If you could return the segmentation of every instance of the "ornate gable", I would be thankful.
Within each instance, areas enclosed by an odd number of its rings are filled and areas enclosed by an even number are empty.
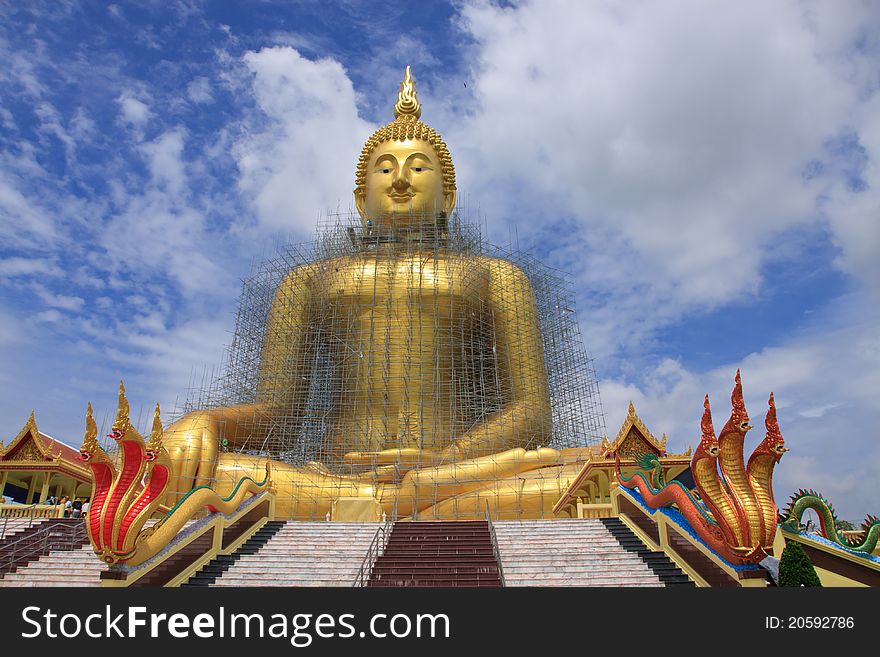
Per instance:
[[[623,459],[634,459],[638,456],[650,451],[658,456],[666,456],[666,437],[665,432],[659,442],[653,435],[638,416],[631,400],[630,402],[627,416],[616,437],[610,444],[604,439],[602,446],[602,456],[609,459],[616,453]]]
[[[50,453],[42,438],[35,421],[33,411],[21,430],[0,456],[0,461],[9,462],[18,462],[51,461],[56,458]]]

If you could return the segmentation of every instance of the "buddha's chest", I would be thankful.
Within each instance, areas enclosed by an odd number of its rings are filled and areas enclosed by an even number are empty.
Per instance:
[[[323,305],[334,306],[361,314],[366,311],[398,316],[402,313],[435,313],[448,316],[456,311],[470,311],[485,301],[489,287],[487,274],[472,259],[417,255],[391,258],[369,258],[330,268],[322,282],[317,300]]]

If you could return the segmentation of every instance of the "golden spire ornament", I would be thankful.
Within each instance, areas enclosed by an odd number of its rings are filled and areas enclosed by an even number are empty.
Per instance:
[[[124,383],[121,379],[119,389],[117,415],[112,427],[112,431],[124,433],[131,427],[129,402],[126,397]]]
[[[81,449],[81,451],[95,452],[99,446],[97,438],[97,426],[93,416],[93,411],[90,400],[87,405],[86,425],[86,429]]]
[[[394,106],[394,116],[396,120],[408,120],[402,117],[414,117],[410,120],[416,121],[420,119],[421,113],[421,106],[418,100],[416,92],[415,81],[411,73],[411,68],[408,64],[405,71],[404,79],[401,83],[397,101]]]
[[[160,416],[160,406],[158,402],[155,409],[150,439],[145,449],[149,452],[157,453],[162,443],[163,428]]]

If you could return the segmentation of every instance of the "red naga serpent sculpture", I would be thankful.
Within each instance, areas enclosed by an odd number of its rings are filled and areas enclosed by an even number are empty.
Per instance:
[[[757,563],[763,559],[772,545],[777,526],[777,510],[772,491],[772,470],[787,450],[778,425],[774,398],[771,392],[765,424],[767,431],[765,437],[753,452],[746,466],[743,455],[744,436],[752,427],[744,404],[740,373],[738,369],[731,399],[732,409],[730,417],[716,439],[712,421],[708,395],[704,401],[704,411],[701,423],[702,439],[692,458],[691,469],[700,501],[680,482],[673,481],[657,490],[641,471],[628,478],[621,475],[618,457],[617,466],[618,479],[623,487],[637,490],[650,508],[676,505],[692,528],[708,546],[729,561],[736,564]]]
[[[125,396],[124,384],[120,383],[117,415],[109,435],[118,444],[121,466],[118,470],[113,459],[101,448],[97,439],[97,428],[90,403],[87,411],[85,436],[79,456],[91,469],[94,481],[90,507],[86,524],[89,538],[96,555],[108,564],[124,563],[129,566],[137,566],[159,553],[173,539],[188,520],[204,510],[231,513],[249,496],[271,489],[270,462],[267,458],[266,477],[259,483],[248,477],[242,478],[228,498],[222,498],[208,486],[200,486],[191,490],[166,514],[150,527],[144,528],[147,521],[159,508],[168,487],[171,470],[171,458],[162,444],[162,427],[157,404],[149,442],[145,443],[143,438],[130,422],[128,401]]]

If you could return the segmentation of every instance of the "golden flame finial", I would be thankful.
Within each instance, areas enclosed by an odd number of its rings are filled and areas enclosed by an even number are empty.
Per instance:
[[[149,451],[157,451],[161,445],[161,441],[163,434],[163,429],[160,417],[160,406],[158,402],[155,409],[151,433],[149,442],[146,448]]]
[[[777,418],[777,413],[773,391],[771,392],[768,402],[768,410],[765,419],[765,425],[767,432],[765,438],[768,444],[780,443],[784,442],[779,426]]]
[[[82,445],[80,449],[81,452],[93,453],[98,447],[97,434],[97,426],[93,416],[93,411],[90,401],[87,405],[86,425],[86,429]]]
[[[118,396],[118,404],[117,415],[113,425],[113,429],[124,433],[131,425],[129,414],[130,413],[129,404],[125,394],[124,382],[121,379]]]
[[[396,120],[402,117],[414,117],[410,120],[418,121],[421,115],[421,106],[417,98],[415,81],[411,73],[411,67],[407,64],[404,79],[401,83],[397,101],[394,106],[394,116]]]
[[[701,442],[707,446],[717,442],[717,441],[712,420],[709,397],[706,393],[704,401],[704,412],[701,421],[701,429],[702,435]]]
[[[731,419],[735,422],[749,421],[749,417],[744,403],[740,369],[737,369],[735,377],[735,385],[731,396],[732,412]]]

